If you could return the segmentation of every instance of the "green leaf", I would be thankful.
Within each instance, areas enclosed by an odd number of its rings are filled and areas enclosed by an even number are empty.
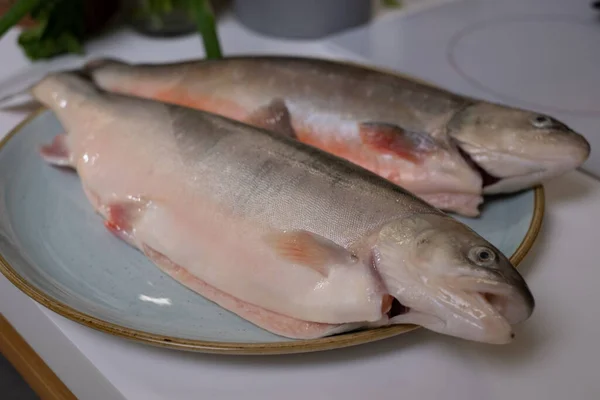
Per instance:
[[[30,13],[39,25],[23,32],[19,37],[18,42],[28,57],[32,60],[49,58],[66,53],[73,53],[82,54],[85,37],[84,7],[83,0],[45,0],[33,8]]]
[[[37,7],[41,0],[20,0],[12,6],[0,19],[0,38],[10,29],[26,16],[36,7]]]
[[[385,7],[396,8],[402,7],[402,5],[403,5],[401,0],[382,0],[382,2]]]
[[[81,41],[73,35],[67,32],[62,32],[57,36],[40,40],[39,33],[31,31],[25,33],[19,37],[18,43],[23,49],[28,58],[33,60],[50,58],[62,53],[72,53],[83,54],[83,47]]]

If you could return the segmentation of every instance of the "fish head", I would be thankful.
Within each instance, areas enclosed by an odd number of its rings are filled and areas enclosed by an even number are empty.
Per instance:
[[[586,161],[590,153],[590,145],[586,139],[563,123],[548,115],[486,102],[475,102],[456,113],[448,125],[448,133],[458,144],[465,155],[473,161],[484,177],[484,194],[512,192],[528,188],[563,174],[578,167]]]
[[[377,234],[376,240],[371,248],[373,263],[379,272],[389,294],[395,299],[388,316],[391,324],[404,323],[419,325],[436,332],[475,341],[498,344],[509,343],[514,336],[512,325],[525,320],[533,313],[534,299],[525,281],[507,258],[495,247],[464,224],[446,215],[432,213],[419,214],[387,224]]]

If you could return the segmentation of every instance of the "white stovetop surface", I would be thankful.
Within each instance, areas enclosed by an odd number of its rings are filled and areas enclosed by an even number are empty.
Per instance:
[[[531,319],[517,329],[517,340],[513,345],[499,347],[476,344],[419,330],[387,340],[342,350],[291,356],[245,357],[193,354],[149,347],[106,335],[70,321],[40,306],[0,276],[0,310],[80,399],[218,399],[233,398],[256,399],[461,399],[600,399],[599,359],[600,317],[598,310],[597,284],[600,280],[600,270],[595,250],[598,244],[597,230],[600,225],[600,183],[582,173],[573,172],[546,185],[547,212],[539,239],[521,267],[537,300],[538,307]],[[89,46],[89,56],[111,55],[133,60],[163,60],[201,56],[201,46],[197,38],[151,41],[123,29]],[[286,42],[262,38],[247,31],[232,20],[224,20],[221,29],[225,53],[260,52],[307,54],[333,57],[358,58],[326,43]],[[14,44],[17,32],[13,31],[0,41],[0,80],[32,68]],[[2,112],[0,116],[0,133],[5,134],[26,115],[22,112]]]

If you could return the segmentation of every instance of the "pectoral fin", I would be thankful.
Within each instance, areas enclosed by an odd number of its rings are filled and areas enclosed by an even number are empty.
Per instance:
[[[390,154],[394,154],[400,157],[415,163],[419,162],[426,156],[434,152],[438,147],[434,139],[428,134],[406,130],[396,125],[376,122],[366,122],[360,124],[360,135],[362,140],[365,145],[369,146],[377,151]]]
[[[329,269],[332,265],[344,263],[354,263],[358,261],[357,257],[341,246],[319,235],[303,230],[298,231],[282,232],[274,233],[267,235],[266,240],[281,259],[296,264],[302,265],[313,269],[324,276],[328,276]]]
[[[106,207],[106,219],[104,223],[105,227],[112,233],[119,238],[132,245],[134,244],[133,230],[136,222],[145,210],[148,204],[148,202],[144,200],[135,200],[135,201],[113,204]]]
[[[296,138],[296,135],[291,123],[291,117],[287,107],[282,99],[274,99],[271,103],[256,110],[246,118],[246,123],[275,132],[292,138]]]
[[[71,153],[68,144],[67,135],[63,133],[55,136],[51,144],[42,146],[40,150],[40,153],[46,162],[56,166],[71,167]]]

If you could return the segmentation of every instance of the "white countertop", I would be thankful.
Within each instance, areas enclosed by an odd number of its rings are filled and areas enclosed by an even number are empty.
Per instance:
[[[98,332],[70,321],[41,306],[22,293],[0,275],[0,311],[80,399],[226,399],[231,398],[258,399],[446,399],[528,399],[600,399],[599,359],[600,313],[597,309],[597,284],[600,280],[600,270],[594,247],[599,244],[597,229],[600,224],[600,183],[579,172],[573,172],[546,185],[546,215],[540,236],[521,268],[537,300],[537,307],[532,318],[516,329],[517,339],[512,345],[498,347],[472,343],[419,330],[387,340],[346,349],[292,356],[245,357],[192,354],[140,345]],[[89,46],[88,56],[111,55],[137,61],[201,57],[201,45],[198,38],[152,41],[122,29]],[[327,43],[286,42],[262,38],[247,31],[232,20],[224,20],[221,29],[224,50],[227,54],[257,52],[306,54],[349,58],[349,54],[334,53]],[[15,44],[16,30],[0,40],[0,80],[31,67]],[[3,135],[22,120],[26,113],[0,111],[0,131]]]

